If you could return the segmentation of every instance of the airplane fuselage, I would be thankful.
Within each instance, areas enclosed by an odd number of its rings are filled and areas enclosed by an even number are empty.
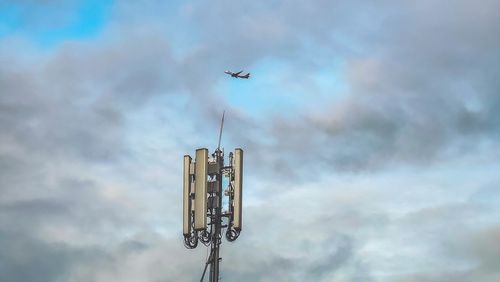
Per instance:
[[[242,71],[238,72],[225,71],[223,72],[229,75],[231,75],[231,77],[238,78],[248,79],[250,77],[250,73],[248,73],[244,75],[239,75],[243,72]]]

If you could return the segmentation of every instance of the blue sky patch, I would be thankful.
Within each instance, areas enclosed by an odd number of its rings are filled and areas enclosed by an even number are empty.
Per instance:
[[[90,0],[86,1],[79,1],[75,3],[57,6],[48,4],[17,4],[1,7],[0,16],[0,37],[4,37],[12,35],[20,35],[27,38],[43,47],[52,47],[65,40],[74,40],[91,38],[99,34],[108,21],[113,1],[109,0]]]

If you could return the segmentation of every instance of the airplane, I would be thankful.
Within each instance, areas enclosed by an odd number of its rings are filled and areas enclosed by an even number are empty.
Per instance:
[[[250,77],[250,73],[248,73],[245,75],[240,75],[243,71],[236,72],[236,73],[235,73],[227,70],[223,72],[232,76],[231,77],[237,78],[241,78],[248,79]]]

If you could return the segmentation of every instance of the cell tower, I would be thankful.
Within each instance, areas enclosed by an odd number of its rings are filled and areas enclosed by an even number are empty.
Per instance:
[[[218,147],[210,157],[206,148],[197,149],[194,163],[189,155],[184,155],[183,200],[183,226],[184,244],[189,250],[197,247],[199,240],[211,250],[207,261],[200,281],[203,281],[208,266],[210,265],[209,282],[219,281],[220,246],[224,229],[226,239],[231,242],[236,240],[240,234],[242,227],[242,198],[243,168],[243,152],[242,148],[236,148],[234,152],[229,152],[229,165],[224,165],[224,152],[220,148],[224,118],[223,112],[220,129]],[[226,211],[222,208],[224,195],[228,198],[228,206]],[[228,179],[228,184],[223,195],[222,190],[224,177]],[[222,221],[227,218],[226,222]]]

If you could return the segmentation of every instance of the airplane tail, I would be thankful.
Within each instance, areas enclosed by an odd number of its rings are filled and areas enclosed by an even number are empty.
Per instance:
[[[245,74],[247,75],[242,76],[242,78],[246,78],[246,79],[250,78],[250,73]]]

